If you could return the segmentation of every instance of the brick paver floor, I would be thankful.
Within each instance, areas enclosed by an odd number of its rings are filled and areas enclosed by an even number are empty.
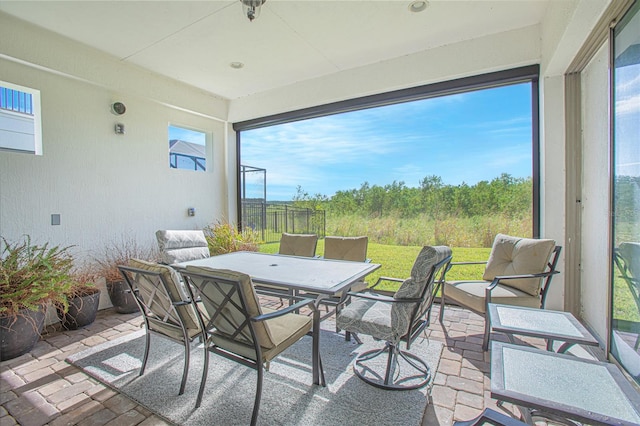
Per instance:
[[[142,320],[138,314],[119,314],[108,308],[99,312],[97,320],[89,326],[73,331],[60,330],[59,326],[50,326],[46,328],[40,341],[31,352],[20,357],[0,363],[0,426],[19,424],[26,426],[99,425],[119,426],[148,425],[166,425],[166,422],[135,402],[103,385],[63,360],[69,355],[138,330]],[[455,420],[468,420],[478,415],[484,407],[496,408],[496,401],[491,399],[489,389],[489,354],[481,351],[484,318],[457,307],[446,307],[443,325],[437,320],[440,307],[436,306],[432,315],[432,323],[426,333],[430,339],[444,342],[444,347],[439,367],[435,376],[430,403],[423,419],[423,425],[450,425]],[[509,403],[498,409],[513,411]],[[345,426],[358,419],[344,419]]]

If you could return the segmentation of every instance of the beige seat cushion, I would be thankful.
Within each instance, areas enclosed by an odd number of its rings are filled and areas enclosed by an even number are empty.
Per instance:
[[[324,240],[325,245],[324,252],[324,258],[329,259],[344,260],[362,262],[366,261],[368,242],[368,236],[356,237],[347,237],[327,236]]]
[[[279,249],[279,254],[296,256],[307,257],[314,257],[317,244],[317,235],[313,234],[293,234],[283,233],[281,237]]]
[[[262,357],[264,362],[269,361],[311,331],[312,327],[312,318],[307,316],[291,313],[268,320],[265,322],[273,338],[274,346],[269,348],[262,346]],[[255,360],[256,356],[253,346],[244,345],[235,340],[232,340],[223,335],[214,333],[210,338],[217,346],[243,356],[247,358]],[[274,312],[274,310],[267,308],[262,308],[264,313]]]
[[[167,285],[167,291],[172,300],[170,300],[160,295],[155,298],[155,303],[162,305],[158,312],[153,312],[159,317],[163,317],[165,312],[172,312],[172,302],[186,301],[189,300],[189,293],[175,270],[168,266],[137,259],[130,259],[129,266],[135,268],[156,273],[160,273],[162,277]],[[174,307],[180,313],[190,336],[201,331],[193,305],[189,304]],[[151,284],[145,277],[133,275],[133,279],[137,286],[139,291],[143,292],[143,297],[146,302],[155,287],[162,287],[162,283],[158,279]],[[173,322],[178,324],[178,320],[174,318]]]
[[[551,254],[555,246],[555,241],[550,239],[535,239],[521,238],[498,234],[495,238],[490,256],[483,276],[484,280],[491,281],[497,276],[541,273],[545,271]],[[501,285],[512,287],[534,296],[539,295],[542,279],[537,278],[533,279],[515,279],[501,282]]]
[[[490,282],[484,281],[449,281],[444,284],[444,293],[447,300],[452,300],[479,313],[486,313],[485,289],[490,285]],[[540,308],[540,298],[537,296],[533,296],[516,288],[498,284],[491,294],[491,303],[513,305]]]
[[[199,309],[204,310],[205,318],[212,318],[219,306],[224,304],[225,315],[218,315],[213,324],[219,332],[230,336],[235,334],[238,326],[245,321],[244,314],[225,302],[225,297],[229,290],[225,288],[225,295],[208,283],[210,278],[202,278],[195,276],[191,276],[193,283],[202,293],[202,303],[198,305]],[[200,267],[189,265],[186,269],[187,273],[195,273],[204,275],[209,277],[222,279],[238,283],[244,298],[244,304],[236,291],[231,298],[237,306],[245,306],[246,312],[249,316],[253,317],[263,314],[249,275],[229,270]],[[270,349],[274,347],[273,337],[264,322],[254,323],[257,338],[263,347]],[[246,335],[236,337],[248,345],[254,344],[246,328]]]

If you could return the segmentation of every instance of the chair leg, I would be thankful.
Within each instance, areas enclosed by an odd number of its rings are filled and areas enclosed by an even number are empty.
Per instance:
[[[356,358],[353,368],[355,374],[361,379],[369,384],[379,388],[390,390],[404,390],[417,389],[427,385],[431,380],[431,372],[430,368],[425,361],[407,351],[403,351],[396,345],[386,342],[384,347],[362,353]],[[384,373],[380,371],[382,369],[376,367],[375,363],[367,365],[366,363],[387,352],[387,359]],[[400,359],[403,359],[407,364],[399,365]],[[407,370],[400,376],[401,370]],[[410,373],[406,374],[408,370]]]
[[[385,377],[384,382],[387,387],[392,383],[392,379],[394,375],[395,371],[397,355],[397,350],[398,350],[396,345],[391,345],[387,344],[388,354]]]
[[[483,351],[487,351],[488,349],[490,334],[490,330],[491,328],[488,319],[488,315],[485,315],[484,333],[483,338],[483,343],[482,347]]]
[[[142,376],[144,373],[148,359],[150,344],[150,333],[148,329],[148,327],[146,331],[145,342],[145,351],[143,357],[142,365],[138,376]]]
[[[204,352],[204,364],[199,391],[196,403],[196,408],[200,407],[206,382],[208,372],[209,356],[209,352],[205,343]]]
[[[320,357],[319,343],[320,331],[320,317],[319,313],[317,309],[313,310],[313,314],[312,347],[312,360],[313,380],[313,384],[319,385],[326,386],[322,365]]]
[[[254,405],[251,422],[251,426],[255,426],[257,423],[257,421],[260,405],[262,389],[263,379],[263,371],[262,364],[259,364],[257,370],[258,377],[257,378],[257,387]]]
[[[185,359],[183,369],[183,374],[180,387],[179,394],[180,396],[184,393],[186,382],[188,374],[190,357],[190,344],[189,340],[185,340]]]
[[[442,323],[444,314],[445,305],[444,286],[442,286],[441,289],[440,309],[439,316],[439,322]]]

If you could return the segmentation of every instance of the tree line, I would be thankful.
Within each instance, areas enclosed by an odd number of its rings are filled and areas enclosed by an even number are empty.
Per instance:
[[[508,174],[504,173],[490,181],[481,181],[473,185],[464,183],[457,185],[444,184],[440,176],[433,175],[427,176],[421,180],[418,187],[409,187],[402,181],[396,181],[383,186],[370,184],[366,181],[357,189],[337,191],[331,198],[321,194],[310,195],[299,186],[293,199],[294,206],[327,210],[329,214],[342,215],[360,215],[364,217],[381,217],[390,216],[408,218],[426,215],[433,219],[442,219],[450,217],[469,217],[501,214],[515,218],[531,216],[532,208],[532,177],[516,178]]]

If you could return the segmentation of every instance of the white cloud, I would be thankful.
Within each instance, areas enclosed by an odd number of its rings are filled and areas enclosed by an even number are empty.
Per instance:
[[[636,114],[640,113],[640,93],[629,97],[618,99],[615,106],[616,110],[616,113],[624,115],[637,113]]]

